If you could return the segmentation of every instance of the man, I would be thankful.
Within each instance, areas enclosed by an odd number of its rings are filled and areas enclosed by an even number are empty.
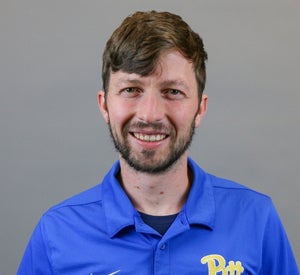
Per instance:
[[[231,181],[218,178],[203,171],[188,155],[187,150],[191,142],[195,128],[199,127],[207,108],[207,96],[203,93],[206,78],[205,63],[207,56],[201,39],[177,14],[153,12],[136,12],[124,20],[108,41],[103,56],[103,90],[99,92],[98,99],[100,110],[109,127],[112,139],[119,155],[119,161],[113,165],[101,184],[70,199],[48,210],[37,225],[22,260],[18,274],[154,274],[180,274],[237,275],[241,274],[290,275],[299,274],[287,237],[270,198]]]

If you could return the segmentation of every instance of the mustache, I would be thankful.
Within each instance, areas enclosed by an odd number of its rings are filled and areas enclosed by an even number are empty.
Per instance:
[[[130,125],[131,127],[143,129],[146,128],[151,128],[156,130],[160,130],[161,129],[166,128],[165,125],[159,122],[145,122],[139,121],[141,122],[136,122]]]
[[[150,130],[148,129],[152,130],[166,132],[170,131],[170,126],[166,126],[166,125],[160,122],[144,122],[140,121],[138,122],[130,123],[130,124],[125,127],[126,128],[128,129],[141,130],[145,129]]]

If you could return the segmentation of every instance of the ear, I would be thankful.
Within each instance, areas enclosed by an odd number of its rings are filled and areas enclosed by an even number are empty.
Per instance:
[[[103,90],[100,90],[98,93],[97,97],[98,101],[98,106],[104,119],[106,123],[109,123],[109,117],[107,107],[105,93]]]
[[[208,96],[205,94],[203,94],[202,97],[198,112],[195,118],[195,126],[196,128],[199,127],[205,114],[207,110],[207,108]]]

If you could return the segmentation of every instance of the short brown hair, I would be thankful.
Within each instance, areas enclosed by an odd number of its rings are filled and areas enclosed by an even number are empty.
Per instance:
[[[135,73],[144,76],[149,75],[155,68],[159,58],[162,52],[169,49],[177,49],[182,55],[193,63],[193,65],[198,86],[198,90],[200,99],[205,86],[206,77],[205,62],[207,59],[207,54],[204,48],[203,42],[199,35],[192,30],[186,22],[184,22],[180,16],[167,12],[161,12],[151,11],[149,12],[137,12],[132,15],[127,17],[115,31],[107,42],[103,55],[102,76],[103,86],[103,90],[107,91],[111,71],[114,72],[121,70],[128,73]]]

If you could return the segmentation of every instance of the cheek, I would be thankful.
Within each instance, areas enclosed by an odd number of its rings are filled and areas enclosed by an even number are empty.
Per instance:
[[[132,112],[129,111],[133,109],[126,106],[123,104],[110,104],[112,105],[108,106],[108,111],[109,123],[115,127],[117,128],[119,127],[123,127],[122,125],[126,124],[131,118],[133,116]]]
[[[194,117],[189,114],[181,113],[182,114],[177,114],[177,115],[170,118],[170,121],[177,133],[177,135],[185,135],[190,132],[191,126],[193,122],[194,118]]]
[[[176,126],[179,130],[184,129],[191,128],[189,127],[193,124],[194,120],[196,125],[197,123],[197,118],[196,114],[197,110],[196,110],[195,106],[191,106],[188,108],[177,108],[177,109],[173,111],[173,116],[171,117]]]

